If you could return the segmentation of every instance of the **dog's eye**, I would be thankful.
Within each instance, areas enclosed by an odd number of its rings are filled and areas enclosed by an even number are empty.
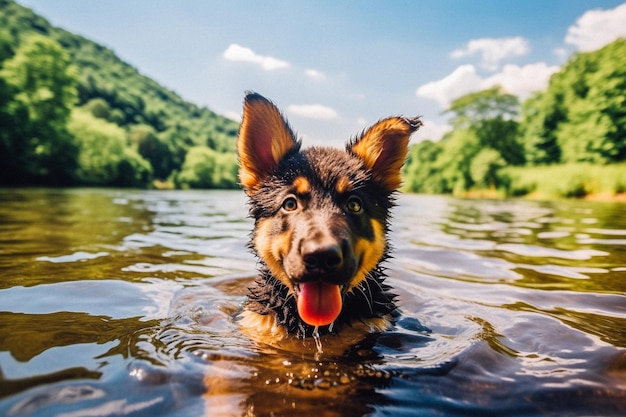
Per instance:
[[[353,213],[358,213],[362,211],[362,202],[359,197],[353,196],[348,199],[346,206],[347,210]]]
[[[283,201],[282,206],[283,210],[288,211],[293,211],[297,209],[298,205],[297,201],[295,197],[289,196],[291,197],[288,197]]]

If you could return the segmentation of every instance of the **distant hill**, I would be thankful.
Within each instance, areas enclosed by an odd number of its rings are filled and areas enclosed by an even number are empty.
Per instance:
[[[11,0],[0,0],[0,70],[4,66],[7,102],[19,96],[20,83],[10,80],[10,68],[17,66],[15,56],[26,41],[36,35],[55,42],[65,51],[74,76],[75,99],[68,124],[70,131],[78,129],[83,136],[85,131],[105,131],[114,136],[123,132],[125,145],[150,164],[150,172],[142,174],[140,182],[151,180],[170,181],[169,185],[209,187],[216,186],[235,186],[234,169],[234,154],[238,123],[204,108],[184,100],[174,92],[162,86],[119,58],[113,51],[83,37],[53,26],[44,18]],[[21,177],[27,182],[85,183],[95,185],[125,185],[119,179],[85,175],[91,169],[85,161],[82,171],[64,174],[66,178],[60,181],[43,180],[43,175],[33,170]],[[222,170],[227,166],[228,175],[220,179],[196,178],[209,172],[214,178],[216,173],[205,169],[203,174],[197,165],[211,164],[216,157]],[[16,135],[9,135],[5,128],[4,146],[0,140],[0,151],[18,153],[24,150],[14,143],[19,140]],[[75,146],[79,155],[85,156],[87,144],[78,136]],[[5,120],[12,121],[15,106],[4,108]],[[176,183],[179,173],[186,170],[184,184]],[[15,183],[5,172],[5,179],[0,171],[0,182]],[[197,156],[184,167],[190,149]],[[115,131],[101,123],[115,125],[122,130]],[[138,167],[144,163],[138,160],[129,164]],[[24,132],[21,140],[22,145],[28,138]],[[2,105],[0,101],[0,123],[2,123]],[[3,91],[0,84],[0,100]],[[17,153],[11,160],[17,160]]]

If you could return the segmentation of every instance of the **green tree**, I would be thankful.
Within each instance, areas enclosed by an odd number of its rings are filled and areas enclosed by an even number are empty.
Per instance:
[[[14,41],[12,36],[10,32],[3,27],[0,31],[0,67],[2,66],[2,62],[7,59],[13,56],[14,52],[13,48],[14,46]]]
[[[469,171],[473,182],[480,187],[494,189],[499,184],[500,178],[498,175],[498,171],[507,165],[499,152],[491,148],[483,148],[479,153],[475,155],[470,164]]]
[[[435,162],[439,157],[443,149],[440,142],[434,142],[430,140],[426,140],[411,146],[407,160],[404,169],[405,188],[409,191],[423,193],[442,193],[446,191],[443,184],[440,172],[435,165]]]
[[[517,132],[518,124],[517,119],[519,111],[519,102],[516,96],[503,92],[501,88],[497,86],[489,89],[468,94],[453,101],[446,112],[453,115],[451,122],[454,130],[460,130],[467,129],[473,131],[481,147],[489,147],[499,152],[507,164],[520,165],[525,162],[523,146],[518,142]]]
[[[522,113],[520,125],[520,135],[521,141],[524,145],[526,163],[530,165],[541,165],[559,163],[561,160],[561,149],[558,143],[556,135],[556,130],[558,126],[565,118],[565,111],[562,97],[551,95],[544,92],[537,92],[522,104]]]
[[[444,192],[451,193],[458,195],[470,189],[474,184],[470,171],[472,159],[480,152],[481,147],[480,140],[473,129],[466,129],[462,130],[454,130],[448,133],[442,140],[443,149],[440,155],[435,162],[435,166],[441,176]]]
[[[91,113],[84,109],[77,109],[73,112],[69,125],[69,129],[76,139],[79,150],[76,177],[79,183],[88,185],[145,186],[150,182],[152,170],[150,164],[132,149],[127,146],[126,132],[118,126],[99,118],[94,117]]]
[[[237,184],[237,164],[235,155],[231,154],[219,153],[205,146],[196,146],[191,148],[187,154],[181,171],[176,180],[178,186],[182,188],[234,188]]]
[[[180,170],[189,146],[190,142],[185,142],[177,133],[177,128],[169,129],[164,132],[158,133],[149,125],[135,125],[131,130],[131,140],[136,146],[138,153],[152,164],[155,177],[160,180],[164,180],[170,176],[173,171]]]
[[[181,125],[177,124],[160,133],[159,136],[160,140],[167,145],[170,153],[170,164],[169,169],[170,173],[173,171],[178,171],[181,169],[187,153],[190,147],[194,146],[194,140],[189,135],[189,131],[183,128]]]
[[[596,51],[576,54],[568,62],[562,70],[552,76],[547,90],[532,97],[524,103],[522,119],[522,136],[526,145],[526,151],[531,163],[536,164],[558,162],[575,162],[612,163],[626,160],[626,65],[626,39],[619,39]]]
[[[127,143],[128,152],[136,154],[141,143],[141,152],[154,168],[154,176],[160,179],[173,178],[181,168],[188,150],[194,146],[207,146],[217,151],[231,154],[230,159],[234,158],[238,123],[216,114],[210,110],[185,101],[178,95],[139,73],[137,69],[124,62],[111,50],[72,33],[53,26],[45,19],[11,0],[0,0],[0,60],[13,61],[19,49],[25,46],[25,40],[34,36],[47,39],[64,50],[65,58],[53,61],[62,64],[70,63],[78,69],[76,79],[78,101],[76,105],[85,107],[98,117],[113,123],[131,132],[149,125],[150,133],[141,140]],[[44,132],[35,124],[33,100],[39,97],[39,102],[46,95],[30,96],[29,100],[17,99],[17,95],[28,96],[27,90],[9,80],[27,72],[12,70],[10,74],[0,75],[0,157],[0,182],[63,182],[62,178],[75,170],[78,150],[68,147],[59,158],[51,156],[58,153],[52,145],[71,145],[71,136],[34,134],[34,131]],[[41,119],[60,121],[55,127],[63,127],[62,117],[46,117]],[[65,120],[73,103],[57,107],[66,111]],[[54,172],[54,167],[62,169],[62,173]],[[46,142],[55,137],[53,144]],[[7,63],[0,62],[0,68]]]
[[[566,161],[585,161],[597,163],[606,163],[623,161],[626,157],[626,40],[620,39],[595,52],[576,55],[563,70],[563,82],[571,87],[566,90],[566,97],[568,104],[568,120],[559,127],[556,133]]]
[[[96,117],[106,120],[109,120],[111,116],[111,110],[109,105],[107,101],[99,97],[89,100],[83,107],[90,112]]]
[[[167,146],[158,139],[157,134],[153,127],[149,125],[143,124],[133,126],[130,130],[130,135],[131,141],[136,147],[138,153],[151,164],[156,178],[162,179],[167,177],[169,173],[170,157]]]
[[[77,149],[66,127],[72,106],[76,101],[76,74],[66,54],[59,44],[52,40],[41,36],[34,36],[25,40],[11,59],[5,60],[0,76],[6,83],[4,94],[8,96],[4,110],[5,114],[19,121],[19,125],[8,126],[13,130],[5,133],[6,137],[3,141],[4,153],[0,158],[14,160],[9,164],[16,165],[13,178],[3,178],[7,182],[31,181],[56,184],[69,183],[72,179]]]
[[[521,165],[524,161],[524,149],[517,139],[518,123],[515,119],[519,110],[519,103],[516,97],[505,93],[497,86],[486,90],[468,94],[453,101],[446,113],[452,114],[451,123],[454,129],[445,135],[439,143],[425,141],[411,148],[405,170],[407,186],[410,191],[462,194],[474,187],[499,188],[502,177],[497,172],[506,165]]]

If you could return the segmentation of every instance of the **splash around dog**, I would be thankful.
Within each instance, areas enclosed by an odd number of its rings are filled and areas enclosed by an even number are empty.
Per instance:
[[[382,264],[389,256],[390,249],[387,239],[391,209],[394,205],[394,195],[401,183],[401,169],[407,156],[409,137],[422,125],[421,118],[391,117],[379,121],[348,142],[344,150],[322,147],[303,148],[286,119],[271,101],[256,93],[248,93],[245,98],[237,148],[240,166],[239,179],[249,199],[250,213],[255,222],[249,245],[260,261],[260,274],[251,288],[238,320],[247,333],[271,342],[288,338],[306,338],[318,334],[340,334],[347,331],[363,335],[372,331],[383,331],[391,326],[396,309],[395,296],[385,281],[386,275]]]

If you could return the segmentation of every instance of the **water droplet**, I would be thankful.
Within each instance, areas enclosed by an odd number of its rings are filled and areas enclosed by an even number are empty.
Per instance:
[[[315,355],[315,359],[316,361],[320,359],[320,358],[323,353],[322,345],[320,337],[318,330],[319,330],[318,326],[315,326],[314,330],[312,335],[316,344],[317,350],[316,354]]]

